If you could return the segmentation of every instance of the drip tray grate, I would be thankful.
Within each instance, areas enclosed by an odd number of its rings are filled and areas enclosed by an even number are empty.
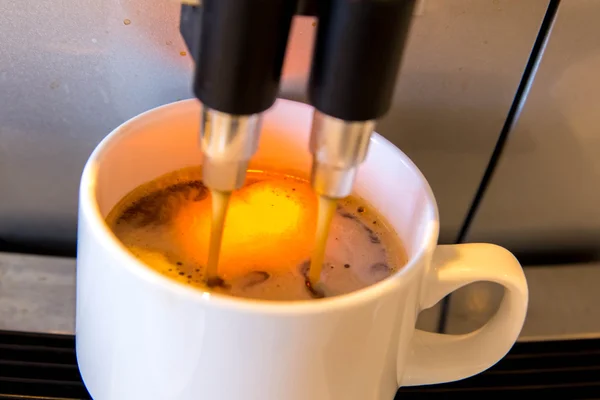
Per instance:
[[[557,341],[517,343],[508,355],[495,366],[482,374],[462,381],[441,385],[401,388],[396,399],[452,398],[477,397],[484,395],[505,395],[552,396],[563,399],[583,399],[600,398],[600,339],[582,339]],[[40,334],[0,331],[0,400],[12,399],[79,400],[91,398],[82,382],[76,363],[74,336],[64,335]]]
[[[36,334],[0,331],[0,399],[54,399],[58,400],[75,399],[91,399],[80,377],[75,354],[75,340],[73,336],[64,335]]]

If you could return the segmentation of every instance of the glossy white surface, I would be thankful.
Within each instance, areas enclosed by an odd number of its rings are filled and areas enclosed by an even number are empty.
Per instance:
[[[289,303],[250,301],[201,292],[168,279],[141,264],[117,242],[102,219],[122,196],[139,184],[172,170],[196,164],[200,158],[197,142],[199,104],[192,100],[165,106],[146,113],[119,127],[100,144],[87,163],[81,180],[77,272],[77,308],[76,329],[78,362],[85,383],[95,400],[116,399],[163,399],[192,400],[201,396],[212,399],[300,400],[310,399],[392,399],[398,386],[442,382],[466,377],[490,367],[508,351],[517,338],[524,321],[527,304],[527,286],[519,262],[505,250],[492,245],[441,246],[436,249],[438,222],[436,205],[429,186],[413,163],[389,142],[376,134],[372,139],[369,153],[357,180],[356,191],[383,214],[404,243],[410,259],[408,265],[393,276],[371,287],[343,296],[316,301]],[[419,310],[432,306],[448,293],[468,283],[480,280],[496,281],[506,287],[507,293],[496,317],[478,332],[463,336],[446,336],[414,330]],[[308,140],[312,109],[298,103],[279,100],[265,118],[261,142],[252,166],[309,171]],[[400,185],[390,186],[388,181],[398,181]]]
[[[520,252],[600,252],[600,78],[600,47],[597,42],[600,35],[600,3],[593,0],[570,0],[561,2],[554,28],[520,118],[508,139],[505,149],[468,236],[469,241],[493,241]]]
[[[90,152],[106,133],[127,119],[150,108],[190,96],[191,59],[180,54],[186,50],[178,30],[180,4],[172,0],[1,0],[0,6],[0,184],[3,194],[0,204],[0,238],[62,245],[75,243],[76,229],[77,187],[81,171]],[[442,213],[441,238],[446,242],[454,240],[482,174],[507,112],[547,4],[547,0],[516,1],[512,0],[426,0],[418,10],[404,59],[402,73],[390,114],[380,124],[378,130],[404,151],[421,167],[436,193]],[[293,25],[282,84],[283,96],[303,99],[315,29],[312,18],[297,18]]]

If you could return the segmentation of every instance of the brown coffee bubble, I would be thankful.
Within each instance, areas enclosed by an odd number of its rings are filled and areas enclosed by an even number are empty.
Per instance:
[[[317,299],[326,297],[324,291],[312,285],[308,277],[309,272],[310,268],[310,259],[301,263],[298,267],[300,273],[304,279],[304,285],[311,298]]]
[[[310,267],[310,260],[307,260],[303,262],[298,266],[298,269],[300,273],[304,278],[308,278],[308,274]]]
[[[365,223],[359,216],[367,213],[366,207],[362,206],[358,206],[356,209],[359,215],[357,215],[347,210],[340,206],[337,207],[337,213],[344,218],[352,220],[358,223],[364,228],[368,235],[370,242],[374,244],[381,244],[381,239],[378,234]],[[377,225],[377,220],[371,220],[372,225]]]
[[[371,229],[364,225],[363,225],[368,234],[370,242],[374,244],[380,244],[381,242],[381,241],[378,235]]]
[[[360,220],[358,216],[351,213],[342,209],[338,209],[338,214],[344,218],[352,220],[358,223],[364,228],[367,233],[369,237],[370,242],[376,244],[380,244],[381,242],[379,236],[375,233],[373,229],[369,228],[364,222]],[[358,211],[362,214],[366,211],[363,208],[362,211]],[[373,221],[373,224],[376,224],[376,221]]]
[[[314,300],[315,299],[319,299],[324,298],[326,297],[324,292],[318,288],[311,284],[310,280],[307,278],[305,281],[305,286],[308,292]]]
[[[246,289],[260,284],[266,282],[270,277],[270,273],[263,271],[252,271],[240,279],[236,284],[240,285],[244,289]]]
[[[213,277],[207,280],[207,284],[208,288],[218,288],[227,289],[230,287],[229,286],[222,278],[217,276],[218,277]]]
[[[344,218],[352,220],[358,221],[358,217],[350,212],[347,211],[340,207],[340,208],[337,209],[337,213]]]
[[[382,262],[378,262],[370,266],[369,270],[375,281],[379,281],[384,279],[388,277],[392,272],[392,271],[388,264]]]
[[[117,221],[117,224],[125,223],[133,225],[137,227],[144,227],[150,225],[163,225],[169,222],[181,205],[191,201],[196,202],[201,201],[206,198],[208,194],[208,190],[200,180],[184,182],[176,183],[165,188],[154,191],[138,199],[125,209]]]

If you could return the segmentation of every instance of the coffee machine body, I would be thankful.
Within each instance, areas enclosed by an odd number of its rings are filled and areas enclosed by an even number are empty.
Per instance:
[[[149,3],[138,0],[82,1],[77,8],[61,3],[7,0],[1,6],[2,56],[0,60],[0,114],[1,184],[4,192],[0,204],[0,239],[7,250],[72,255],[75,248],[77,187],[84,162],[93,148],[104,135],[123,121],[155,106],[194,96],[191,89],[194,63],[180,32],[181,5],[178,1],[164,0]],[[455,240],[470,206],[514,96],[547,6],[547,0],[534,0],[523,6],[507,1],[489,2],[426,0],[416,2],[398,79],[392,95],[389,112],[379,121],[376,129],[412,157],[424,172],[436,192],[442,216],[441,240],[448,243]],[[292,20],[278,96],[309,102],[306,94],[318,21],[310,16],[297,16]],[[510,36],[496,34],[508,31],[513,32]]]
[[[594,0],[423,0],[417,1],[389,112],[377,122],[376,130],[402,150],[419,166],[434,190],[441,214],[440,241],[445,243],[489,241],[502,245],[515,253],[524,266],[531,289],[530,311],[521,335],[528,340],[564,335],[597,335],[600,331],[597,304],[598,262],[600,222],[599,158],[600,90],[597,85],[600,4]],[[192,98],[194,60],[180,32],[181,8],[180,0],[81,0],[77,2],[42,0],[4,0],[0,2],[0,277],[0,330],[73,333],[78,187],[83,166],[95,146],[117,125],[149,109],[175,101]],[[439,306],[421,313],[420,328],[458,334],[475,330],[494,314],[503,295],[500,287],[481,283],[467,287],[454,294],[443,319]],[[307,90],[318,20],[311,15],[293,17],[277,96],[308,103]]]

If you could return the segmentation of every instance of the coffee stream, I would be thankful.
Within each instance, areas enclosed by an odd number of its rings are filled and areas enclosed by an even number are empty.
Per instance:
[[[212,215],[210,241],[209,250],[205,278],[206,284],[210,287],[219,286],[223,284],[223,280],[218,275],[218,263],[226,216],[231,196],[231,192],[227,192],[211,190],[212,206]]]
[[[314,291],[319,292],[318,284],[320,279],[325,255],[326,245],[333,217],[335,215],[337,203],[336,199],[329,198],[324,196],[318,196],[318,215],[317,226],[315,236],[315,245],[312,256],[308,276],[307,286]]]

